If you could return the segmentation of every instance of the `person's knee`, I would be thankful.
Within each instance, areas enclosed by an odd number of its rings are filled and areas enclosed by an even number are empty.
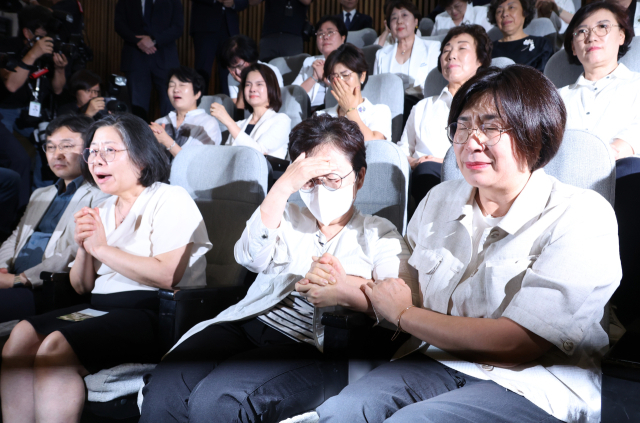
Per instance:
[[[33,326],[28,321],[23,321],[17,324],[12,331],[9,338],[3,347],[2,354],[3,360],[12,357],[20,357],[35,356],[35,355],[40,345],[40,340]]]
[[[365,419],[364,411],[366,399],[351,395],[347,392],[343,392],[328,399],[316,409],[322,423],[338,423],[340,422],[351,423],[370,421]]]
[[[217,389],[209,384],[205,380],[193,390],[189,398],[188,405],[190,423],[209,422],[213,420],[229,422],[252,422],[255,420],[246,411],[243,405],[244,398],[240,398],[232,393],[222,389]]]

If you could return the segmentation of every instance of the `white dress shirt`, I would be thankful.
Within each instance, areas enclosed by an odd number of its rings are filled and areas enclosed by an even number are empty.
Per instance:
[[[183,122],[178,129],[176,120],[177,116],[175,111],[171,111],[167,116],[160,118],[155,122],[159,124],[172,125],[176,133],[179,131],[189,131],[189,136],[187,140],[181,147],[184,148],[195,145],[210,144],[217,145],[221,144],[222,139],[221,132],[217,119],[213,117],[203,109],[196,109],[190,111],[186,114]]]
[[[607,333],[600,324],[605,305],[619,284],[621,274],[616,217],[610,204],[598,193],[561,183],[540,169],[534,172],[506,215],[488,233],[482,246],[480,263],[467,279],[462,280],[472,258],[473,207],[476,190],[463,179],[445,182],[433,188],[419,205],[408,227],[407,241],[413,252],[408,264],[415,268],[419,276],[422,306],[435,312],[457,316],[492,319],[505,317],[552,343],[551,349],[536,360],[509,368],[501,368],[464,361],[412,337],[395,355],[400,357],[418,349],[449,367],[478,378],[492,380],[503,387],[524,397],[563,422],[599,422],[601,409],[601,376],[600,361],[609,344]]]
[[[640,3],[639,1],[637,5],[636,3],[636,7],[635,14],[633,20],[633,25],[636,36],[640,35]]]
[[[441,43],[434,40],[426,40],[416,36],[411,53],[408,76],[412,82],[410,87],[404,91],[408,94],[421,97],[424,90],[424,86],[428,73],[437,66]],[[373,74],[393,73],[393,63],[395,60],[398,44],[395,44],[384,47],[376,52],[376,57]],[[403,77],[403,83],[406,81]]]
[[[489,23],[487,16],[488,8],[485,6],[473,6],[470,2],[467,6],[465,14],[462,20],[461,24],[476,24],[482,26],[487,32],[494,26]],[[450,29],[456,26],[453,21],[453,20],[447,12],[442,12],[436,16],[434,25],[431,36],[438,35],[447,34]]]
[[[296,78],[291,85],[297,85],[299,86],[308,79],[312,77],[314,73],[313,64],[316,60],[325,60],[324,56],[320,55],[306,58],[300,71]],[[323,81],[316,82],[308,93],[312,107],[316,106],[323,105],[326,93],[328,88]]]
[[[388,106],[384,104],[373,104],[364,97],[364,100],[357,108],[358,114],[365,125],[372,131],[377,131],[384,135],[385,139],[391,142],[391,126],[392,119],[391,112]],[[318,111],[317,114],[327,114],[333,117],[338,117],[338,105],[333,107]]]
[[[229,75],[229,86],[230,98],[234,99],[237,98],[239,89],[239,83]],[[281,89],[284,85],[282,76],[280,70],[275,66],[268,63],[260,62],[262,61],[257,61],[258,64],[262,64],[267,66],[271,68],[274,72],[278,81],[279,86]]]
[[[620,138],[630,144],[636,154],[640,154],[640,73],[630,71],[624,64],[620,64],[612,73],[597,81],[588,81],[582,74],[575,83],[561,88],[559,92],[564,101],[567,111],[567,118],[566,129],[581,129],[592,133],[608,143]]]
[[[268,109],[255,125],[249,135],[244,131],[253,117],[253,113],[247,119],[236,122],[241,131],[237,138],[233,138],[230,134],[226,144],[236,146],[245,146],[253,148],[265,155],[273,156],[282,159],[286,159],[289,139],[289,135],[291,128],[291,119],[285,113],[277,113],[272,109]]]
[[[212,248],[202,216],[198,208],[185,189],[181,187],[157,182],[143,190],[122,223],[116,228],[115,211],[117,196],[109,197],[99,208],[100,217],[104,226],[107,244],[130,254],[145,257],[154,257],[193,243],[188,265],[178,287],[206,286],[205,274],[206,264],[205,253]],[[153,287],[136,282],[113,270],[94,258],[94,266],[98,276],[91,294],[106,294],[138,290],[158,290]]]
[[[214,323],[243,320],[265,314],[293,291],[295,283],[301,280],[311,267],[313,256],[320,256],[326,252],[336,257],[342,265],[347,275],[376,280],[401,277],[412,289],[414,304],[418,301],[417,281],[412,275],[407,264],[409,250],[393,224],[384,218],[362,214],[356,210],[353,217],[337,236],[336,240],[322,246],[317,242],[319,231],[316,220],[307,208],[300,209],[296,204],[287,203],[280,225],[277,229],[269,229],[262,222],[260,207],[250,218],[240,239],[235,246],[234,252],[236,261],[258,275],[245,297],[238,303],[221,312],[216,318],[199,323],[186,333],[173,348],[189,337]],[[324,327],[320,322],[323,312],[339,309],[339,307],[314,308],[313,331],[317,348],[322,350],[323,344]]]
[[[442,91],[440,95],[429,97],[418,102],[412,109],[400,141],[398,145],[408,157],[419,158],[426,155],[431,155],[440,158],[444,158],[447,151],[451,145],[446,133],[446,129],[451,104],[453,97],[446,86]]]

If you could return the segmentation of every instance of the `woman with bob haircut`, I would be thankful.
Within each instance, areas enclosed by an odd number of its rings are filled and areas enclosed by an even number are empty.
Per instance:
[[[15,327],[3,349],[0,392],[2,396],[2,414],[4,422],[43,421],[79,422],[85,399],[84,377],[103,369],[126,363],[151,363],[159,361],[158,326],[158,288],[205,286],[206,252],[211,249],[203,219],[195,203],[183,188],[166,184],[170,170],[167,156],[144,121],[130,114],[115,114],[94,123],[84,136],[85,142],[83,174],[85,179],[112,196],[95,209],[84,207],[74,215],[76,221],[75,238],[79,250],[70,272],[71,285],[78,294],[91,294],[91,304],[83,304],[27,318]],[[78,320],[73,313],[82,311],[96,317]]]
[[[535,0],[492,0],[489,6],[488,19],[492,25],[496,25],[504,37],[494,42],[492,57],[506,57],[512,59],[515,63],[531,66],[543,72],[547,62],[554,52],[552,44],[544,37],[526,35],[524,29],[535,16]]]
[[[175,110],[170,112],[167,116],[161,118],[149,124],[158,141],[169,153],[172,160],[182,149],[197,145],[208,144],[221,144],[221,131],[217,120],[198,107],[202,97],[205,84],[204,78],[193,69],[181,65],[181,67],[170,70],[169,75],[167,93],[170,101]]]
[[[316,409],[322,422],[451,422],[600,422],[601,357],[608,348],[608,335],[600,324],[605,306],[621,279],[616,219],[611,205],[596,192],[567,185],[546,174],[543,169],[561,147],[566,111],[554,85],[541,73],[527,66],[513,65],[503,69],[491,68],[474,76],[461,87],[452,101],[448,132],[463,179],[444,182],[433,188],[419,205],[409,225],[406,238],[413,251],[409,263],[420,281],[421,302],[417,307],[403,279],[391,279],[366,285],[365,292],[377,315],[413,337],[397,351],[392,362],[379,366]]]
[[[321,18],[314,27],[317,28],[316,39],[317,47],[321,55],[306,58],[298,75],[291,85],[300,85],[309,95],[312,107],[317,109],[324,108],[324,101],[328,84],[325,82],[324,67],[327,56],[341,45],[345,43],[348,32],[343,20],[339,16],[329,15]]]
[[[282,177],[277,180],[261,205],[250,219],[234,251],[237,262],[258,274],[244,299],[220,313],[216,318],[197,324],[179,341],[145,380],[140,422],[250,421],[277,422],[313,408],[326,400],[326,377],[336,370],[330,361],[323,361],[324,327],[319,323],[323,312],[346,308],[372,314],[361,287],[368,281],[405,276],[418,301],[417,282],[406,270],[409,253],[406,244],[392,223],[383,218],[361,214],[353,204],[364,183],[367,165],[364,139],[356,124],[348,119],[315,115],[294,127],[290,135],[290,155],[293,161]],[[400,343],[390,341],[392,331],[378,326],[367,332],[354,354],[388,359]],[[306,207],[301,208],[287,200],[298,191]]]
[[[489,23],[487,16],[488,11],[486,6],[474,6],[471,1],[463,0],[439,0],[438,4],[444,11],[436,16],[434,26],[431,35],[447,34],[450,29],[463,24],[470,25],[476,24],[482,26],[487,32],[494,26]]]
[[[101,111],[105,110],[106,107],[104,97],[101,96],[101,90],[100,85],[102,81],[98,75],[86,69],[82,69],[74,73],[70,81],[70,93],[76,101],[62,106],[58,110],[58,115],[71,114],[84,114],[93,118]]]
[[[633,37],[633,30],[627,18],[626,12],[613,2],[598,1],[584,6],[577,12],[569,25],[564,43],[569,62],[573,64],[582,64],[584,71],[575,83],[561,88],[559,92],[565,103],[568,115],[567,129],[582,129],[594,134],[610,144],[617,162],[617,178],[640,171],[640,159],[631,156],[640,152],[640,73],[631,71],[623,64],[618,62],[627,52]]]
[[[412,195],[418,204],[429,190],[441,181],[441,166],[446,153],[451,145],[446,133],[446,125],[452,100],[458,89],[480,69],[491,66],[491,57],[492,43],[483,27],[479,25],[470,25],[462,24],[451,29],[442,42],[438,68],[448,83],[440,94],[420,101],[412,109],[398,146],[405,152],[412,170]]]
[[[291,125],[291,120],[285,113],[278,113],[282,104],[280,88],[277,81],[276,76],[268,66],[256,63],[243,70],[240,88],[243,93],[246,103],[246,109],[251,112],[250,118],[235,122],[222,105],[217,103],[211,103],[210,114],[218,120],[229,129],[229,137],[226,145],[248,146],[255,149],[263,154],[285,160]]]
[[[361,95],[368,79],[367,71],[368,67],[365,57],[360,49],[350,44],[343,44],[329,55],[324,65],[324,73],[331,85],[333,95],[338,102],[336,106],[319,111],[318,114],[327,114],[334,117],[344,117],[356,123],[363,135],[365,141],[384,139],[391,141],[391,112],[388,106],[383,104],[373,104]]]

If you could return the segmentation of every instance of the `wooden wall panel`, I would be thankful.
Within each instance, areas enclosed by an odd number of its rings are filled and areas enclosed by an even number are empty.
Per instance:
[[[94,52],[94,61],[88,64],[88,68],[98,74],[105,80],[113,73],[120,74],[120,54],[123,42],[121,38],[115,33],[114,24],[114,16],[115,6],[118,0],[81,0],[85,13],[85,23],[87,40]],[[240,13],[240,31],[259,42],[264,13],[264,4],[251,7]],[[188,34],[191,5],[191,0],[182,0],[185,18],[185,24],[182,37],[177,41],[180,61],[183,65],[192,67],[194,63],[194,55],[192,41]],[[360,0],[359,11],[371,15],[374,22],[374,27],[379,34],[384,26],[383,0]],[[337,14],[340,10],[339,0],[314,0],[310,7],[309,14],[309,19],[313,24],[322,16],[329,14]],[[416,0],[417,7],[425,14],[434,8],[437,0]],[[209,94],[218,92],[219,83],[216,72],[213,72]],[[157,105],[157,95],[152,96],[151,118],[159,117]],[[305,44],[304,51],[310,54],[317,54],[316,44],[312,41]],[[141,1],[139,0],[120,0],[124,1]]]

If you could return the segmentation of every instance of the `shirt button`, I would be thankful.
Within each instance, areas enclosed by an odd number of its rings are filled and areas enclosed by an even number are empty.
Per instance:
[[[263,233],[262,235],[262,239],[266,239],[268,238],[268,234],[267,233]]]
[[[588,115],[591,113],[589,112],[585,113]]]
[[[494,366],[490,365],[483,364],[481,367],[483,367],[481,368],[487,371],[492,371],[494,368]]]
[[[565,350],[566,351],[571,351],[574,347],[574,343],[571,341],[564,341],[563,346],[563,347]]]
[[[471,274],[472,278],[478,271],[478,269],[474,270],[475,271]]]

